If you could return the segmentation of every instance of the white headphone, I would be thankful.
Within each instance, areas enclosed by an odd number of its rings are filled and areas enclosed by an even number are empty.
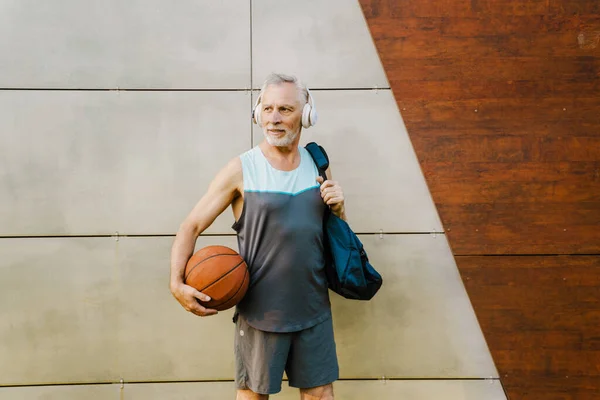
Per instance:
[[[315,125],[318,119],[318,115],[316,109],[314,100],[308,88],[306,88],[308,95],[308,102],[304,105],[302,115],[302,125],[305,129]],[[254,107],[252,111],[252,121],[262,127],[260,107],[262,96],[262,92],[256,100]]]

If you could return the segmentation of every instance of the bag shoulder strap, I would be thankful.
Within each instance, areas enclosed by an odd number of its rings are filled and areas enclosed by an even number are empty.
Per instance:
[[[320,176],[325,180],[328,180],[325,172],[329,166],[329,159],[327,154],[323,147],[319,145],[315,142],[309,142],[305,147],[308,152],[309,152],[319,171]]]

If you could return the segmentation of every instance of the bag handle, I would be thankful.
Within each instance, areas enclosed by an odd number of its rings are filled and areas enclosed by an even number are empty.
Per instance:
[[[308,152],[309,152],[319,171],[320,176],[325,180],[327,180],[326,171],[329,166],[329,159],[327,154],[323,147],[319,145],[315,142],[309,142],[305,147]]]

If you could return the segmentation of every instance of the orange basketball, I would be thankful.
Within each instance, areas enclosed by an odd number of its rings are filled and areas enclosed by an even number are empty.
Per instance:
[[[184,280],[186,284],[211,297],[209,302],[199,302],[205,307],[221,311],[234,307],[244,296],[249,286],[249,272],[246,264],[240,255],[235,251],[227,247],[215,245],[202,248],[189,259],[185,269]]]

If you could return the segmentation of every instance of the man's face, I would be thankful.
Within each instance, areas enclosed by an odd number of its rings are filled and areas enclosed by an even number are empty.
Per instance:
[[[265,90],[262,96],[261,103],[261,120],[263,128],[263,133],[268,143],[273,146],[281,147],[290,146],[298,136],[301,126],[301,121],[303,104],[300,100],[300,94],[294,83],[282,83],[284,84],[269,85]]]

